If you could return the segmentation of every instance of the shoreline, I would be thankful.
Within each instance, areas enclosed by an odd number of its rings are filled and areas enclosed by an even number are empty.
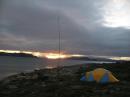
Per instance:
[[[84,96],[91,97],[101,97],[99,96],[106,97],[129,97],[130,95],[129,91],[130,89],[130,82],[129,84],[130,78],[129,74],[130,70],[130,66],[129,68],[130,62],[122,62],[124,63],[105,64],[92,64],[88,66],[84,64],[85,65],[77,65],[61,67],[60,68],[35,70],[33,72],[27,73],[22,73],[11,76],[8,77],[0,81],[0,95],[3,97],[49,97],[86,97]],[[81,82],[80,79],[83,74],[87,71],[88,71],[92,70],[96,68],[101,68],[99,67],[104,68],[110,70],[116,78],[120,80],[120,82],[112,84],[100,85],[102,84],[95,83]]]
[[[57,60],[49,60],[45,59],[45,60],[38,58],[29,58],[29,59],[27,58],[21,59],[21,57],[2,57],[0,61],[1,67],[0,72],[1,70],[0,79],[0,80],[13,74],[17,74],[23,72],[31,72],[36,69],[39,68],[41,69],[46,68],[54,68],[58,65],[55,64],[57,64]],[[100,63],[98,64],[105,63],[113,63],[115,62],[99,61],[93,61],[77,60],[63,59],[65,60],[60,60],[62,61],[60,65],[62,65],[62,67],[65,66],[69,66],[67,65],[71,66],[72,64],[72,66],[76,64],[85,64]],[[5,60],[6,59],[8,60]],[[21,61],[22,60],[24,61]]]

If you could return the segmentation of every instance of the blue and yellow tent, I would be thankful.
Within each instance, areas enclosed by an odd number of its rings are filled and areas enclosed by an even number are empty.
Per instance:
[[[86,72],[85,76],[84,76],[79,80],[84,81],[92,82],[95,81],[99,83],[109,83],[118,82],[119,80],[114,77],[111,72],[105,69],[102,68],[98,68],[94,70],[89,72]]]

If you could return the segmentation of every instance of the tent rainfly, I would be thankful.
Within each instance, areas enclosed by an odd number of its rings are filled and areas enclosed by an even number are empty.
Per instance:
[[[80,80],[83,81],[93,82],[102,83],[112,83],[120,81],[114,77],[110,71],[103,68],[98,68],[94,70],[89,72],[86,72],[86,73],[83,77],[82,76]]]

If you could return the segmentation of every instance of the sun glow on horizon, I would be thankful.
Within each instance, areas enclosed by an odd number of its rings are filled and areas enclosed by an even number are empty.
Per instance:
[[[63,59],[68,57],[68,55],[55,53],[49,53],[45,54],[45,57],[49,59]]]
[[[72,57],[84,57],[86,55],[74,54],[69,54],[59,53],[61,54],[57,53],[47,53],[43,55],[45,56],[45,57],[49,59],[64,59]]]
[[[69,56],[69,54],[65,54],[61,53],[60,54],[55,52],[50,52],[46,53],[38,52],[26,51],[12,50],[0,50],[0,52],[7,53],[19,53],[32,54],[34,56],[43,58],[42,57],[49,59],[60,59],[58,58],[62,59],[67,58],[71,56],[74,56],[70,54]],[[76,56],[78,56],[77,54]],[[79,54],[79,56],[80,56],[80,55]]]
[[[71,54],[59,53],[61,54],[54,52],[43,52],[45,53],[41,52],[37,52],[27,51],[11,50],[0,50],[0,52],[7,53],[19,53],[32,54],[32,55],[40,58],[55,59],[64,59],[74,57],[92,57],[90,56],[78,54]],[[124,56],[120,57],[116,57],[115,55],[115,57],[111,56],[94,56],[98,58],[99,57],[106,58],[114,60],[119,60],[130,61],[130,57],[126,57]]]
[[[53,59],[63,59],[71,57],[82,57],[86,55],[74,54],[66,54],[62,52],[60,54],[55,52],[55,51],[50,52],[46,52],[42,53],[44,52],[40,52],[26,51],[12,50],[0,50],[0,52],[9,53],[19,53],[32,54],[34,56],[42,58]]]

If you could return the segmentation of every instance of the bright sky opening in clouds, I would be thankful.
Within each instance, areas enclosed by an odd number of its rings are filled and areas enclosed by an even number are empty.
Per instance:
[[[130,11],[129,9],[130,5],[129,0],[107,0],[107,1],[103,8],[103,14],[102,12],[103,16],[103,25],[107,27],[111,27],[115,28],[118,27],[122,27],[128,29],[130,29],[130,21],[129,23],[130,19]]]

